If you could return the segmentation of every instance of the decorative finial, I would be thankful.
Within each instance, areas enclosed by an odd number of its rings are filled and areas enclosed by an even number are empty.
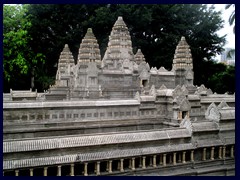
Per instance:
[[[118,20],[123,20],[122,16],[118,16]]]
[[[88,33],[92,33],[92,28],[88,28],[87,31]]]
[[[68,44],[65,44],[64,48],[68,48]]]
[[[185,41],[186,40],[184,36],[182,36],[181,39],[181,41]]]

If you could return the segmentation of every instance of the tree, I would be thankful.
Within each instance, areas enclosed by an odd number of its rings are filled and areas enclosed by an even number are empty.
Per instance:
[[[235,57],[235,49],[230,49],[227,53],[227,58],[231,59],[231,58]]]
[[[32,36],[31,46],[34,52],[41,51],[46,57],[46,64],[38,68],[43,73],[42,77],[55,77],[57,64],[60,52],[66,43],[69,44],[76,63],[78,54],[78,49],[82,39],[85,34],[88,27],[92,27],[100,46],[101,54],[103,56],[106,49],[109,35],[112,27],[118,16],[122,16],[128,27],[132,38],[134,54],[140,47],[144,55],[150,66],[163,67],[171,70],[174,53],[176,46],[179,41],[181,36],[185,36],[191,48],[193,58],[195,81],[195,85],[205,84],[209,77],[203,73],[208,62],[213,60],[214,56],[222,51],[225,43],[225,36],[219,37],[216,32],[223,27],[223,23],[220,12],[216,12],[213,6],[209,8],[205,5],[195,4],[168,4],[164,5],[158,4],[151,5],[133,4],[102,4],[86,5],[82,4],[76,5],[59,5],[55,4],[49,5],[28,5],[28,13],[32,25],[28,33]]]
[[[80,43],[85,34],[88,27],[92,27],[90,23],[91,15],[95,13],[95,10],[104,5],[86,5],[82,4],[74,5],[69,5],[53,4],[49,5],[39,4],[35,4],[28,7],[28,12],[29,18],[32,24],[29,32],[33,38],[30,43],[32,48],[34,52],[41,51],[46,56],[46,60],[44,65],[38,67],[39,75],[37,78],[37,84],[41,87],[38,89],[47,89],[49,85],[54,83],[54,79],[56,74],[58,59],[61,52],[65,44],[69,44],[71,50],[73,54],[76,63],[78,55],[78,50],[80,46]],[[46,83],[42,84],[43,80]]]
[[[230,26],[232,26],[234,23],[233,29],[234,35],[235,33],[235,9],[234,9],[231,14],[228,21],[229,21]],[[226,4],[225,9],[229,9],[231,7],[235,7],[235,4]]]
[[[16,80],[21,80],[25,81],[25,79],[29,78],[28,75],[34,73],[33,69],[39,62],[44,63],[43,57],[45,57],[40,53],[34,53],[29,45],[29,41],[31,40],[31,35],[30,37],[28,31],[31,26],[31,23],[26,15],[28,5],[18,5],[12,6],[8,5],[4,5],[3,10],[3,38],[4,36],[3,43],[4,52],[3,56],[4,58],[3,64],[4,71],[4,77],[5,85],[8,84],[9,87],[5,87],[5,90],[12,88],[19,88],[15,86]],[[24,81],[25,87],[18,87],[23,88],[29,87],[30,81],[33,89],[34,84],[34,80],[31,76],[31,81],[29,80],[28,86]]]
[[[222,94],[227,92],[228,93],[233,94],[235,91],[235,67],[233,66],[226,66],[225,64],[225,68],[226,67],[224,71],[221,71],[212,75],[209,79],[209,83],[211,88],[214,92],[222,93]]]
[[[228,21],[229,21],[230,26],[232,26],[234,23],[233,30],[234,35],[235,33],[235,9],[234,9],[231,14]],[[227,54],[228,59],[229,58],[233,57],[233,54],[235,54],[235,49],[231,49]],[[229,9],[231,7],[235,7],[235,4],[226,4],[225,9]]]

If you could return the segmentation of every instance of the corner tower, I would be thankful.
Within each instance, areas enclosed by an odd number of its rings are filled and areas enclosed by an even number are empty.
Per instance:
[[[62,51],[59,58],[58,67],[56,75],[56,80],[55,85],[58,86],[69,87],[70,83],[70,80],[73,75],[73,68],[75,65],[74,61],[73,56],[67,44],[66,43]]]
[[[103,58],[103,62],[102,66],[107,69],[119,69],[121,66],[120,62],[126,60],[126,59],[132,61],[133,61],[134,57],[132,49],[132,43],[130,35],[127,27],[122,17],[118,17],[118,18],[113,27],[110,35],[107,49]]]
[[[75,68],[75,73],[74,80],[75,82],[74,87],[82,91],[86,91],[87,93],[89,87],[93,88],[94,86],[95,90],[98,85],[98,71],[101,65],[101,59],[99,46],[96,38],[91,28],[88,28],[88,29],[80,45],[78,58],[78,62]]]
[[[173,62],[173,70],[175,73],[175,83],[176,87],[178,85],[183,86],[181,85],[192,86],[193,84],[193,71],[192,56],[190,48],[186,41],[185,37],[181,37],[181,39],[179,43],[176,48],[174,57]]]

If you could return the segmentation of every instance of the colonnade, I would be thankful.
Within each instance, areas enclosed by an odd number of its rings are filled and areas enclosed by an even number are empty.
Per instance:
[[[214,160],[216,158],[221,159],[225,159],[226,157],[226,146],[219,146],[218,149],[214,147],[211,147],[210,150],[210,160]],[[207,160],[207,148],[203,148],[202,156],[202,160],[204,161]],[[234,158],[234,146],[232,146],[234,145],[230,146],[230,158]],[[217,154],[218,157],[216,157],[216,155],[215,151],[218,151]]]
[[[69,176],[81,175],[88,176],[90,172],[91,174],[99,175],[108,173],[118,172],[133,171],[137,169],[145,169],[151,167],[151,168],[164,167],[168,165],[176,165],[181,163],[184,164],[188,162],[194,162],[194,149],[189,151],[175,152],[140,156],[117,159],[113,159],[101,161],[89,162],[83,162],[81,166],[83,166],[82,171],[79,169],[77,170],[74,163],[70,164],[68,168],[69,172]],[[202,161],[218,159],[226,159],[226,146],[222,146],[218,147],[202,148]],[[56,176],[62,176],[62,165],[57,165],[57,171]],[[230,158],[234,158],[234,147],[233,144],[230,148]],[[48,167],[43,167],[43,171],[42,176],[48,176]],[[34,168],[29,168],[29,175],[34,177]],[[89,164],[93,165],[94,162],[94,171],[90,171]],[[15,169],[15,176],[19,176],[19,169]],[[207,151],[209,155],[210,153],[210,158],[207,158]],[[77,175],[74,171],[78,171]],[[216,156],[217,153],[217,158]],[[137,165],[136,163],[137,160]]]

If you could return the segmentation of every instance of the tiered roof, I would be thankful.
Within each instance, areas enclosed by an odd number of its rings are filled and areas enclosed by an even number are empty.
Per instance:
[[[103,60],[107,59],[122,60],[128,59],[129,60],[133,60],[133,56],[132,45],[130,34],[126,25],[122,17],[118,17],[118,18],[113,27],[110,35],[109,38],[108,46],[104,57]]]
[[[94,34],[93,33],[91,28],[88,28],[87,32],[85,36],[82,41],[81,45],[80,46],[79,53],[78,62],[100,62],[101,60],[99,45],[98,46],[97,40]]]
[[[74,61],[73,56],[67,44],[65,44],[65,45],[62,52],[61,53],[59,58],[58,69],[58,73],[60,73],[60,75],[70,75],[70,70],[69,66],[71,67],[75,65]]]
[[[181,39],[179,43],[176,48],[173,63],[173,69],[177,70],[180,69],[187,69],[185,70],[191,69],[191,70],[193,69],[192,58],[192,57],[189,45],[188,44],[186,41],[185,37],[181,37]]]
[[[74,65],[74,61],[73,56],[67,44],[65,44],[65,45],[62,52],[61,52],[59,60],[59,64],[62,63],[73,63]]]

